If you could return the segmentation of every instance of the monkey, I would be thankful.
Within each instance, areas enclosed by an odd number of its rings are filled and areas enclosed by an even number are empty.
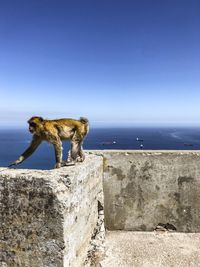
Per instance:
[[[47,141],[54,146],[56,163],[54,167],[57,168],[67,165],[71,163],[73,165],[77,162],[83,162],[85,158],[85,154],[84,154],[82,146],[84,138],[85,138],[89,131],[89,123],[88,119],[82,117],[78,120],[69,118],[58,119],[52,120],[44,119],[38,116],[32,116],[28,121],[29,127],[29,131],[33,136],[30,146],[23,152],[19,158],[8,166],[8,167],[20,164],[30,156],[33,154],[33,153],[41,143],[43,141]],[[71,139],[71,146],[67,161],[62,161],[62,141]]]

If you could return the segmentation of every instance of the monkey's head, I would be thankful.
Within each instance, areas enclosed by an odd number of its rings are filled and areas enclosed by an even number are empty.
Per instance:
[[[41,129],[42,123],[45,120],[41,117],[33,116],[35,117],[32,117],[28,120],[29,128],[30,133],[35,134],[39,134],[39,130]]]

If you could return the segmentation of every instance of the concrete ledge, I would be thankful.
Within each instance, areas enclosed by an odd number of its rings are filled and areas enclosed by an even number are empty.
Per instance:
[[[167,233],[143,232],[115,231],[111,231],[106,233],[106,255],[104,259],[100,263],[102,267],[174,267],[196,267],[200,266],[200,256],[199,252],[200,242],[200,234],[195,233]]]
[[[0,168],[0,175],[0,261],[2,267],[13,267],[17,266],[22,267],[65,267],[70,266],[74,267],[81,266],[86,258],[90,240],[96,226],[98,217],[98,200],[102,201],[102,177],[103,173],[102,162],[102,158],[97,156],[88,156],[85,162],[72,167],[66,167],[59,169],[47,171],[11,169]]]

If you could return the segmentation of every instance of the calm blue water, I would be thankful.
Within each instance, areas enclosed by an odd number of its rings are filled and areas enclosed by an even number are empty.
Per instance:
[[[101,129],[97,128],[95,129],[91,129],[89,134],[84,143],[84,149],[141,149],[139,145],[143,144],[143,149],[152,149],[156,150],[161,149],[172,149],[179,150],[183,149],[188,150],[196,150],[200,149],[200,128],[127,128],[113,128]],[[26,130],[22,130],[0,129],[0,166],[5,166],[17,159],[28,146],[31,139],[31,134]],[[19,166],[21,168],[46,169],[51,169],[55,163],[53,147],[46,142],[43,143],[32,156]],[[69,142],[64,142],[64,149],[63,154],[65,159],[69,148]],[[138,136],[143,142],[135,140]],[[113,143],[114,140],[117,143]]]

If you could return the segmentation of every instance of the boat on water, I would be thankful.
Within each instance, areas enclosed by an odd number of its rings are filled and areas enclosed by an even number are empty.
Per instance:
[[[190,147],[194,145],[190,143],[189,143],[184,143],[184,146],[189,146]]]
[[[137,136],[136,141],[143,142],[144,140],[138,137]]]
[[[101,145],[112,145],[118,143],[115,141],[105,141],[107,142],[102,142]]]

